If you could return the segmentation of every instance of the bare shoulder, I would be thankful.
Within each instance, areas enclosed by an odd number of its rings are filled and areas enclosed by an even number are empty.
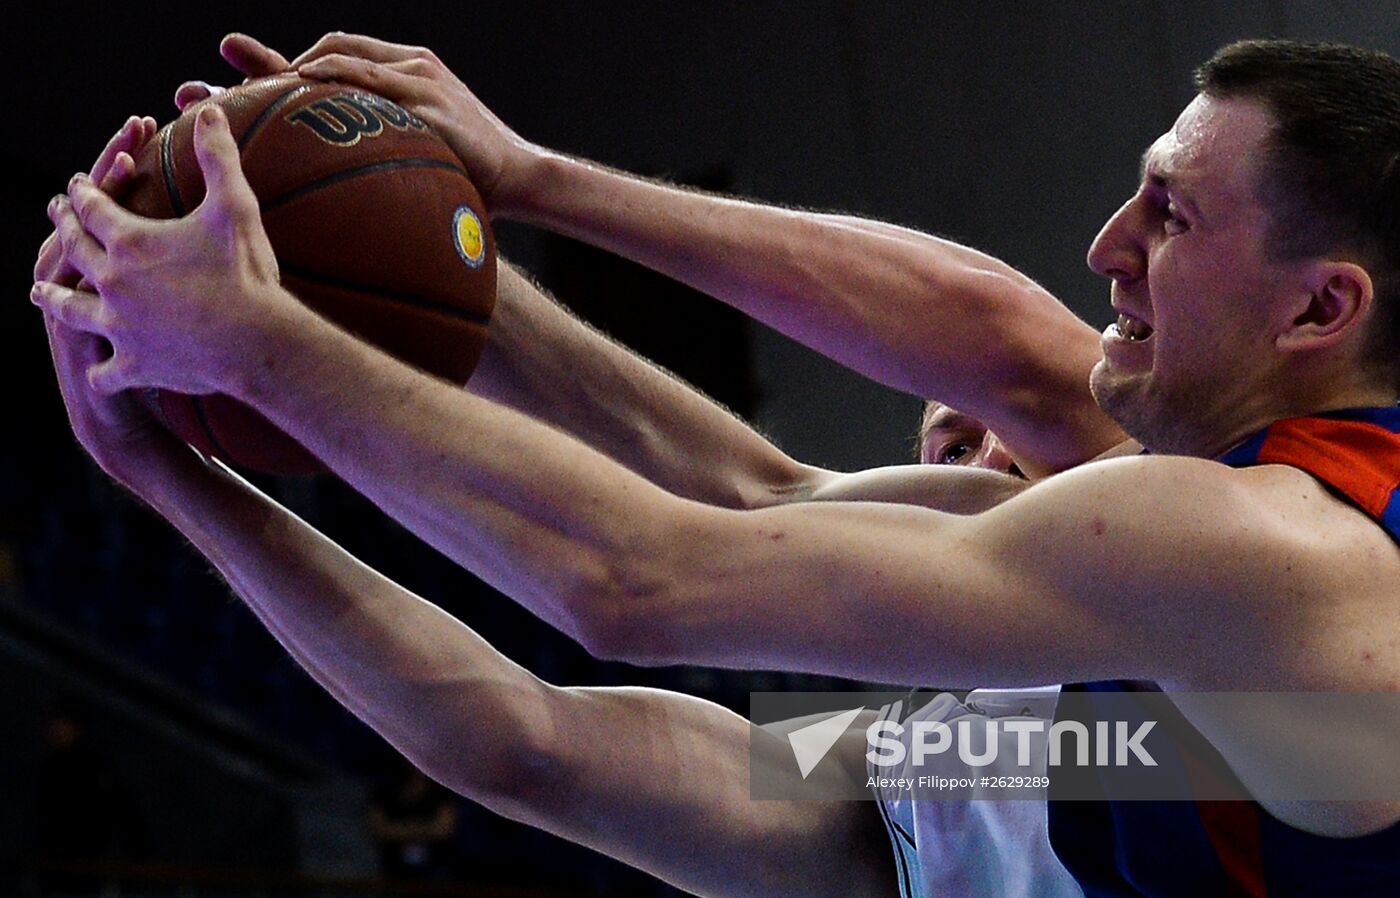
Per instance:
[[[1258,471],[1239,471],[1209,460],[1185,457],[1131,455],[1098,460],[1046,479],[984,516],[994,527],[1014,534],[1019,529],[1038,526],[1042,539],[1073,539],[1084,550],[1093,546],[1082,538],[1091,537],[1112,546],[1130,539],[1140,546],[1134,557],[1146,559],[1148,549],[1175,564],[1177,549],[1185,541],[1204,549],[1227,535],[1233,540],[1254,535],[1267,542],[1287,534],[1278,513],[1288,485],[1300,486],[1310,478],[1285,468],[1262,477]]]
[[[1091,464],[1046,482],[997,509],[1049,542],[1065,541],[1081,547],[1077,565],[1054,575],[1097,597],[1096,620],[1115,629],[1116,640],[1137,647],[1152,666],[1150,675],[1173,693],[1186,716],[1223,752],[1250,791],[1258,795],[1315,794],[1320,778],[1337,768],[1337,745],[1353,746],[1345,770],[1395,770],[1394,730],[1370,715],[1346,715],[1344,706],[1321,713],[1288,700],[1291,694],[1324,692],[1400,692],[1400,607],[1394,585],[1400,575],[1400,547],[1376,522],[1307,472],[1276,464],[1236,470],[1204,459],[1138,456]],[[1400,817],[1400,802],[1263,801],[1269,811],[1290,825],[1328,836],[1363,836],[1391,825]],[[1191,693],[1260,691],[1255,715],[1220,714]]]
[[[1355,661],[1367,652],[1360,644],[1375,640],[1374,630],[1361,621],[1390,620],[1392,633],[1400,627],[1400,606],[1388,585],[1400,574],[1400,549],[1375,522],[1303,471],[1282,466],[1233,469],[1212,461],[1185,457],[1137,456],[1092,463],[1048,479],[983,515],[983,537],[1027,579],[1052,580],[1051,587],[1087,597],[1102,618],[1129,629],[1121,637],[1131,643],[1135,633],[1174,637],[1142,648],[1159,662],[1151,677],[1191,688],[1393,688],[1400,676],[1400,648],[1371,645],[1372,668],[1357,670]]]
[[[1179,456],[1134,455],[1111,455],[1039,482],[1006,507],[1007,514],[1038,516],[1047,513],[1066,515],[1071,522],[1080,514],[1091,514],[1089,529],[1106,536],[1110,522],[1138,534],[1144,529],[1174,528],[1176,538],[1209,540],[1227,534],[1236,540],[1254,535],[1271,544],[1295,538],[1305,542],[1322,538],[1315,525],[1325,522],[1338,526],[1354,526],[1383,535],[1379,527],[1305,471],[1277,464],[1238,469],[1210,460]]]

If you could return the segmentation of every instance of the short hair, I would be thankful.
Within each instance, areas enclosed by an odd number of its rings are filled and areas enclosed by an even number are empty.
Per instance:
[[[936,400],[926,400],[924,408],[921,416],[919,429],[917,434],[916,457],[922,461],[925,444],[932,429],[935,413],[944,405]]]
[[[1400,380],[1400,61],[1380,52],[1344,45],[1273,40],[1246,40],[1225,46],[1195,72],[1195,85],[1202,94],[1219,99],[1246,99],[1258,102],[1274,116],[1274,132],[1258,190],[1271,218],[1267,237],[1272,257],[1282,261],[1339,252],[1353,253],[1371,276],[1377,293],[1368,354],[1393,383]]]

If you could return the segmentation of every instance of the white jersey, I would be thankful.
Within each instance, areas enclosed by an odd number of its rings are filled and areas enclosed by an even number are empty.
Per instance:
[[[893,844],[902,898],[1083,898],[1083,891],[1055,856],[1049,841],[1046,801],[980,797],[966,800],[913,799],[907,789],[875,787],[881,813]],[[912,722],[939,721],[954,727],[961,720],[1053,718],[1059,686],[1038,689],[973,691],[963,703],[948,694],[939,695],[907,719],[901,740],[906,750],[904,767],[880,768],[867,764],[871,777],[888,779],[941,773],[926,757],[918,769],[912,768]],[[1045,775],[1046,767],[1043,751],[1030,769],[1015,766],[1016,746],[1014,734],[1003,732],[998,758],[1007,760],[979,769],[986,774]],[[898,719],[905,704],[901,702],[884,709],[882,719]],[[967,769],[950,757],[948,776],[966,775]]]

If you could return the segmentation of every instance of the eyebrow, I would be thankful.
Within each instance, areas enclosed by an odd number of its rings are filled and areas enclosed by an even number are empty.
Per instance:
[[[1196,219],[1203,219],[1198,205],[1192,198],[1181,184],[1179,179],[1170,170],[1164,171],[1159,170],[1151,175],[1150,179],[1154,186],[1162,186],[1176,193],[1176,198]],[[1154,143],[1147,148],[1140,157],[1139,168],[1139,179],[1141,183],[1150,180],[1147,171]]]
[[[1157,145],[1155,142],[1145,149],[1141,155],[1139,162],[1139,167],[1138,171],[1140,180],[1147,180],[1148,176],[1147,171],[1153,148]],[[1151,176],[1156,180],[1168,184],[1172,181],[1170,172],[1163,173],[1159,171]]]

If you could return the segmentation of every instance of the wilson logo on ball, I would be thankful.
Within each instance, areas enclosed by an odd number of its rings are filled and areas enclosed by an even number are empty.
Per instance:
[[[309,128],[318,138],[332,145],[349,147],[356,145],[362,137],[375,137],[382,133],[386,125],[401,131],[427,129],[426,123],[398,105],[377,96],[357,93],[344,93],[316,100],[292,111],[285,116],[287,122]]]
[[[472,268],[478,268],[484,261],[486,254],[486,245],[483,227],[480,220],[471,208],[462,205],[454,212],[455,245],[463,261]]]

